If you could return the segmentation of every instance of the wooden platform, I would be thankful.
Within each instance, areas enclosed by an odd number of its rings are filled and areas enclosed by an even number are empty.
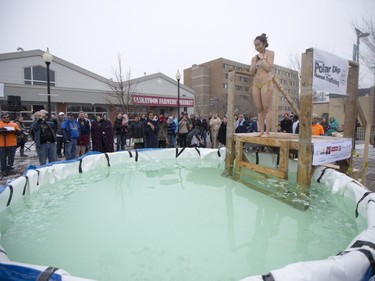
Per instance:
[[[288,179],[288,166],[289,156],[291,152],[290,150],[294,150],[298,151],[300,149],[299,136],[298,134],[282,133],[270,133],[270,136],[266,138],[257,136],[259,133],[243,133],[239,134],[234,134],[235,149],[236,153],[235,163],[237,168],[243,167],[251,169],[264,174],[277,177],[283,179]],[[243,156],[243,149],[246,142],[253,145],[269,146],[279,148],[279,164],[277,169],[267,167],[251,163],[244,161]],[[311,146],[315,142],[331,140],[335,140],[339,139],[335,137],[321,136],[313,136],[311,139]]]

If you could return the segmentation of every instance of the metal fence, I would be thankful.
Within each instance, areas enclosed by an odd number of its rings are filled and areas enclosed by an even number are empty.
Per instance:
[[[365,128],[363,127],[357,127],[356,134],[356,139],[359,140],[365,140]],[[374,125],[371,129],[371,133],[370,142],[372,144],[374,144],[375,129]]]

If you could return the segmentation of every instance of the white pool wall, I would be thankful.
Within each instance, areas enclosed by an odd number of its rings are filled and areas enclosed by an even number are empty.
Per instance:
[[[366,229],[354,238],[347,248],[343,250],[341,254],[329,257],[324,260],[301,262],[290,264],[280,269],[272,270],[269,274],[253,276],[242,279],[241,281],[320,281],[365,281],[369,280],[366,276],[370,267],[370,259],[362,252],[367,252],[375,261],[375,193],[370,191],[357,181],[344,174],[332,169],[324,167],[317,167],[314,172],[313,176],[313,180],[321,182],[334,193],[346,200],[339,200],[344,203],[340,206],[344,212],[356,218],[356,208],[358,213],[358,219],[364,218],[366,223]],[[359,246],[354,245],[359,243]]]

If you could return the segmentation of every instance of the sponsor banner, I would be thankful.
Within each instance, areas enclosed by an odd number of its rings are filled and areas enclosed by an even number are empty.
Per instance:
[[[326,52],[314,48],[313,57],[313,91],[325,91],[342,95],[346,95],[347,91],[347,81],[349,65],[347,60]]]
[[[327,140],[317,141],[313,143],[313,150],[314,148],[313,157],[313,165],[318,165],[335,162],[335,161],[347,159],[351,157],[352,145],[352,140],[348,138],[339,138],[336,140]]]
[[[178,98],[166,97],[154,96],[134,95],[132,97],[132,104],[137,105],[141,105],[160,106],[164,106],[177,107]],[[180,98],[180,107],[193,107],[194,105],[194,99],[182,98]]]

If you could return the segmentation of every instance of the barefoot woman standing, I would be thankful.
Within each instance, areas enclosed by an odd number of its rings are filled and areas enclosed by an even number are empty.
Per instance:
[[[263,33],[262,35],[256,37],[254,41],[255,48],[258,53],[251,61],[250,72],[251,75],[254,75],[253,86],[253,96],[255,104],[257,108],[258,114],[258,121],[259,135],[257,136],[264,137],[269,137],[270,129],[272,125],[272,103],[273,83],[272,81],[273,75],[272,71],[274,59],[274,52],[266,49],[268,46],[268,40],[266,34]],[[266,118],[266,130],[264,133],[264,114]]]

